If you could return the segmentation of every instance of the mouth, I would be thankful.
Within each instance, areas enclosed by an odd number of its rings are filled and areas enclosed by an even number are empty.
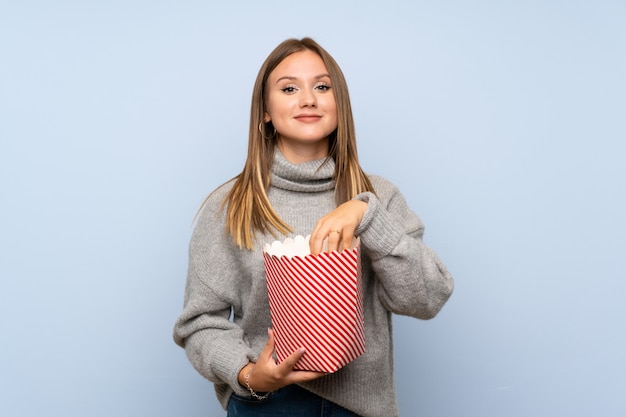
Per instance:
[[[305,123],[311,123],[319,121],[322,117],[322,116],[314,114],[302,114],[294,117],[297,121]]]

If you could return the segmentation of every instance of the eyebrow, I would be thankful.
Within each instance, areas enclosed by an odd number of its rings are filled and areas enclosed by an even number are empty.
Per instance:
[[[275,81],[277,85],[280,81],[285,80],[293,81],[298,79],[298,77],[290,76],[284,76]],[[328,74],[322,74],[315,76],[314,79],[318,80],[325,77],[330,78],[330,75]]]

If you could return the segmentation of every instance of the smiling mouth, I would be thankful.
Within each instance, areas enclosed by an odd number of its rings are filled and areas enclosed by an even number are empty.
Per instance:
[[[321,116],[313,115],[304,115],[300,116],[296,116],[295,119],[301,122],[308,123],[310,123],[318,121],[321,119]]]

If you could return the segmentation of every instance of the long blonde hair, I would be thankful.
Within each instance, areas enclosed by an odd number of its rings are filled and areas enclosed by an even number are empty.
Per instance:
[[[231,236],[235,244],[241,248],[252,249],[256,232],[269,233],[276,237],[278,232],[287,235],[293,229],[281,219],[272,207],[266,193],[270,185],[270,173],[276,145],[275,130],[271,122],[264,122],[267,99],[267,85],[270,74],[285,58],[294,53],[309,50],[314,52],[321,57],[327,69],[333,86],[332,91],[336,101],[338,127],[329,137],[329,157],[334,159],[335,200],[338,205],[351,199],[357,194],[367,191],[374,192],[372,184],[362,170],[358,162],[355,131],[347,84],[341,69],[331,55],[311,38],[286,40],[276,47],[265,60],[258,73],[254,87],[252,97],[247,159],[242,172],[234,178],[234,184],[223,202],[226,207],[226,230]]]

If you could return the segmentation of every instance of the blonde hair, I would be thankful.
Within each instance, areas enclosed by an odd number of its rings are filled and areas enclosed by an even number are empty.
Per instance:
[[[263,121],[266,112],[267,92],[266,88],[270,74],[285,58],[294,53],[309,50],[314,52],[321,57],[327,69],[333,86],[332,91],[336,100],[338,128],[329,136],[329,158],[334,159],[335,200],[338,205],[351,199],[357,194],[367,191],[374,192],[372,185],[358,163],[355,129],[346,80],[339,66],[329,53],[313,40],[309,38],[286,40],[276,47],[266,59],[260,69],[253,89],[250,120],[247,159],[242,172],[234,178],[234,184],[222,203],[226,206],[226,230],[231,236],[235,244],[241,248],[252,249],[256,232],[269,233],[276,237],[278,232],[287,235],[293,229],[281,219],[271,206],[266,192],[270,185],[270,173],[276,145],[275,130],[271,122]]]

